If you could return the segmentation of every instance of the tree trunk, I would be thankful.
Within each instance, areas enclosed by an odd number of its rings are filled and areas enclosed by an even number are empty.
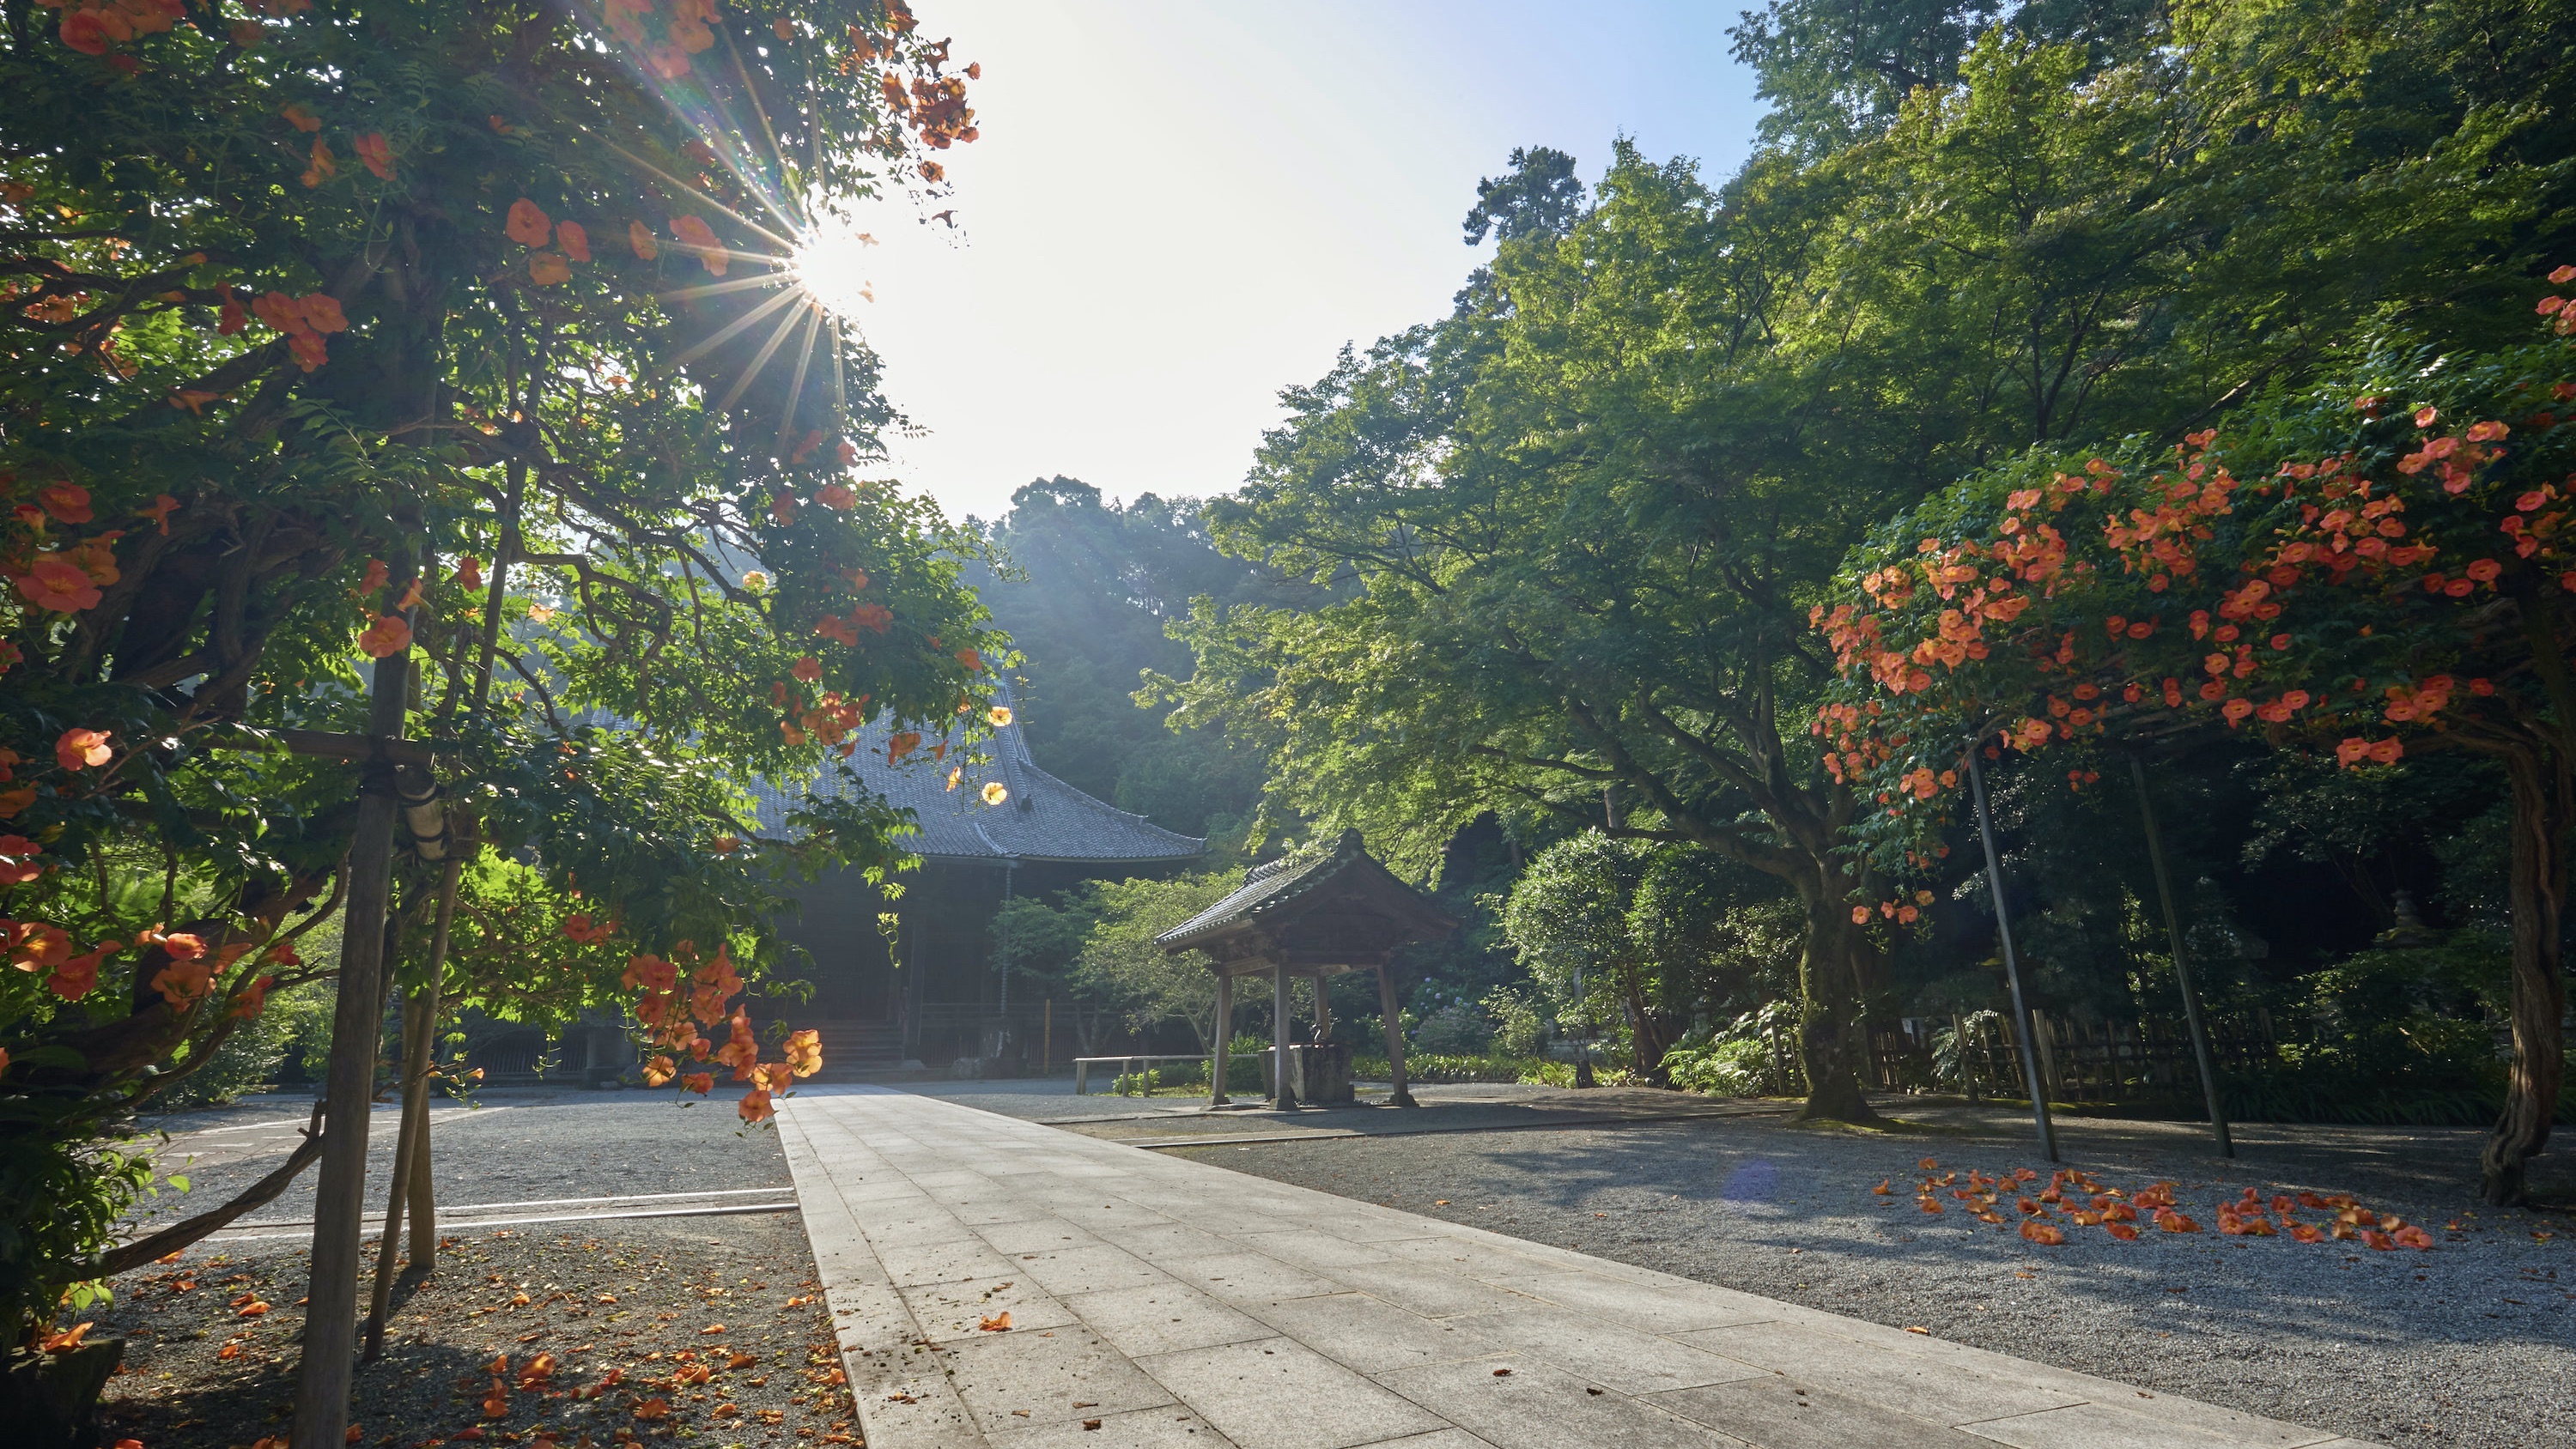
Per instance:
[[[1795,1120],[1821,1120],[1865,1124],[1881,1120],[1863,1097],[1861,1071],[1866,1059],[1859,988],[1870,952],[1861,926],[1851,922],[1845,882],[1837,871],[1823,870],[1799,882],[1807,913],[1806,938],[1800,964],[1801,1016],[1799,1043],[1801,1060],[1809,1082],[1809,1097]]]
[[[2481,1154],[2483,1196],[2494,1205],[2514,1204],[2525,1197],[2527,1161],[2546,1145],[2558,1100],[2564,1068],[2561,1022],[2567,1004],[2561,957],[2561,924],[2567,884],[2566,833],[2576,814],[2576,799],[2564,761],[2553,751],[2529,749],[2504,754],[2510,789],[2512,841],[2509,904],[2513,943],[2510,1021],[2514,1050],[2504,1108]]]
[[[1663,1065],[1664,1055],[1678,1038],[1677,1023],[1671,1015],[1654,1009],[1648,1005],[1641,986],[1632,984],[1624,1005],[1631,1029],[1634,1068],[1640,1080],[1657,1087],[1669,1087],[1670,1078]]]

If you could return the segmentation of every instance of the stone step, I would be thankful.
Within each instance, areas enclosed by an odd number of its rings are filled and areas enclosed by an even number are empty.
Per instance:
[[[819,1080],[840,1080],[854,1075],[897,1069],[904,1059],[901,1028],[884,1022],[823,1020],[794,1023],[818,1031],[824,1060]]]

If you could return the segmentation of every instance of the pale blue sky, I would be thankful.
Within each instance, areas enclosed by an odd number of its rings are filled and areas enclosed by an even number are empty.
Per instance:
[[[1299,6],[1171,0],[915,0],[925,32],[955,37],[954,57],[985,69],[972,94],[982,139],[948,154],[959,231],[917,224],[903,205],[864,218],[885,244],[867,258],[876,303],[860,320],[888,364],[887,391],[921,431],[893,441],[899,476],[936,496],[951,514],[995,515],[1030,477],[1062,472],[1121,496],[1221,493],[1241,482],[1261,431],[1277,421],[1276,391],[1321,375],[1337,348],[1437,316],[1479,256],[1459,236],[1478,177],[1500,173],[1513,146],[1547,144],[1577,155],[1587,182],[1598,178],[1616,134],[1631,134],[1651,156],[1693,155],[1713,177],[1729,173],[1746,153],[1760,109],[1723,33],[1741,4],[1310,0]]]

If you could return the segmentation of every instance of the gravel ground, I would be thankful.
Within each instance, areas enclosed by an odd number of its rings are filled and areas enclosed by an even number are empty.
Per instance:
[[[2241,1126],[2237,1161],[2218,1160],[2196,1127],[2059,1119],[2063,1159],[2124,1190],[2167,1179],[2205,1232],[2116,1242],[2100,1229],[2069,1229],[2067,1245],[2049,1248],[1976,1221],[1944,1193],[1945,1214],[1926,1217],[1913,1202],[1920,1157],[1992,1173],[2051,1167],[2033,1148],[2027,1121],[1987,1109],[1890,1102],[1921,1130],[1888,1134],[1803,1129],[1761,1118],[1511,1133],[1468,1133],[1184,1149],[1196,1159],[1736,1288],[2362,1438],[2409,1446],[2576,1447],[2576,1223],[2563,1216],[2479,1212],[2470,1188],[2477,1132]],[[2244,1189],[2346,1193],[2435,1230],[2433,1251],[2373,1251],[2357,1243],[2219,1236],[2213,1208]]]
[[[434,1273],[406,1288],[383,1359],[359,1366],[351,1397],[359,1444],[422,1446],[480,1439],[517,1443],[549,1430],[569,1447],[612,1440],[620,1430],[718,1445],[856,1444],[854,1418],[801,1224],[793,1215],[702,1219],[685,1229],[609,1222],[577,1235],[506,1229],[451,1238]],[[302,1250],[234,1248],[122,1279],[118,1301],[92,1332],[127,1336],[126,1370],[110,1382],[101,1416],[108,1440],[131,1437],[155,1449],[241,1449],[263,1436],[284,1433],[293,1397],[305,1275]],[[495,1359],[506,1359],[507,1395],[492,1404]],[[245,1320],[243,1295],[275,1306]]]
[[[441,1101],[431,1113],[432,1178],[442,1203],[470,1204],[790,1186],[790,1173],[772,1132],[744,1129],[727,1101],[675,1107],[673,1092],[524,1089],[481,1092],[473,1106]],[[170,1136],[159,1153],[163,1170],[189,1175],[193,1190],[159,1197],[144,1220],[147,1225],[205,1210],[270,1170],[291,1151],[311,1113],[311,1098],[279,1094],[245,1099],[231,1108],[168,1117],[151,1124]],[[387,1104],[371,1115],[368,1199],[371,1211],[381,1210],[396,1141],[396,1112]],[[281,1197],[253,1214],[255,1220],[308,1222],[317,1172],[309,1168]]]
[[[516,1443],[549,1429],[569,1448],[635,1435],[717,1445],[855,1444],[857,1433],[801,1221],[792,1213],[457,1228],[444,1238],[438,1269],[425,1279],[401,1279],[385,1358],[359,1370],[352,1401],[364,1444],[418,1446],[477,1439]],[[127,1275],[91,1333],[127,1337],[126,1371],[110,1382],[103,1417],[112,1439],[132,1436],[154,1449],[240,1449],[282,1429],[293,1391],[309,1229],[312,1172],[250,1220],[251,1229],[192,1248],[179,1263]],[[574,1198],[554,1211],[599,1211],[598,1198],[785,1186],[790,1177],[774,1132],[743,1130],[730,1112],[674,1108],[667,1093],[491,1092],[480,1107],[443,1106],[433,1127],[435,1179],[444,1206]],[[165,1121],[164,1169],[191,1174],[194,1190],[156,1203],[161,1213],[200,1211],[266,1171],[290,1148],[310,1102],[275,1097]],[[389,1112],[374,1133],[369,1200],[379,1208],[393,1141]],[[486,1416],[493,1359],[509,1359],[506,1412]],[[553,1355],[548,1375],[521,1385],[536,1354]],[[250,1302],[272,1307],[245,1319]]]

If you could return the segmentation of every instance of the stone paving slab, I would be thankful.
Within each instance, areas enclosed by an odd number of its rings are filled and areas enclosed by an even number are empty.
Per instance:
[[[871,1449],[1229,1449],[1553,1449],[1571,1445],[1690,1449],[1953,1445],[1963,1449],[2356,1449],[2336,1436],[1871,1324],[898,1091],[867,1087],[810,1087],[781,1102],[779,1126]]]

